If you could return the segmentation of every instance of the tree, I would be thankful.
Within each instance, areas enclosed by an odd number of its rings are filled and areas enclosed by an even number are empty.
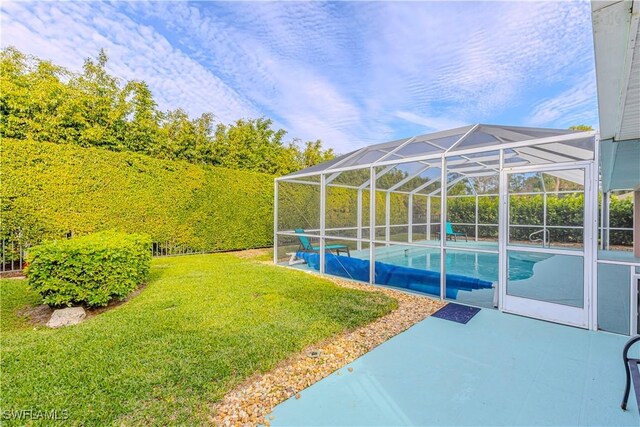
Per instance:
[[[157,110],[157,105],[150,90],[145,82],[141,81],[130,81],[125,86],[123,92],[124,100],[127,104],[127,120],[125,123],[122,149],[132,151],[156,155],[160,154],[160,147],[158,143],[161,137],[160,123],[165,115]]]
[[[35,61],[34,58],[23,54],[16,49],[11,47],[1,50],[0,55],[0,113],[2,117],[0,124],[0,136],[22,139],[29,138],[37,140],[54,139],[62,139],[66,138],[65,132],[59,128],[66,122],[60,108],[71,97],[68,88],[61,79],[67,79],[71,74],[47,61]]]
[[[271,128],[272,120],[263,118],[245,120],[241,119],[230,125],[218,124],[216,128],[213,155],[213,164],[234,169],[245,169],[274,174],[285,174],[297,169],[301,166],[296,163],[296,150],[291,145],[287,146],[281,141],[287,132],[283,130],[275,130]]]
[[[121,150],[125,148],[124,139],[124,130],[126,126],[126,119],[131,108],[120,86],[119,80],[107,72],[106,67],[108,60],[105,50],[101,49],[96,59],[88,58],[85,61],[82,74],[72,79],[69,84],[74,91],[74,96],[67,104],[72,125],[78,129],[79,133],[77,143],[82,146],[100,146],[116,150]]]
[[[183,159],[193,161],[197,158],[195,147],[196,130],[187,113],[181,109],[177,109],[172,111],[168,111],[163,118],[162,127],[161,138],[156,149],[157,156],[172,159]]]
[[[322,144],[320,140],[314,141],[307,141],[304,145],[302,150],[298,152],[297,162],[300,167],[305,168],[333,159],[335,155],[332,149],[322,151]]]
[[[306,142],[301,148],[299,139],[284,143],[285,130],[272,128],[273,122],[269,118],[241,119],[229,125],[217,123],[214,114],[207,112],[193,119],[181,108],[165,112],[160,111],[148,86],[144,81],[132,80],[124,83],[107,71],[108,57],[104,50],[100,50],[96,58],[86,58],[82,73],[73,73],[50,62],[26,55],[14,48],[10,47],[0,50],[0,137],[74,144],[86,147],[95,146],[118,151],[133,151],[161,158],[178,159],[238,169],[245,169],[281,175],[334,158],[333,150],[323,150],[320,140]]]
[[[583,131],[592,131],[594,130],[592,126],[583,124],[581,124],[579,125],[570,126],[569,128],[570,130]]]

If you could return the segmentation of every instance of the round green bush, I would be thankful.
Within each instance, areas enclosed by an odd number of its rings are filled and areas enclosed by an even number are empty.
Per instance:
[[[70,306],[76,304],[83,304],[90,307],[105,306],[115,298],[123,299],[147,280],[151,262],[151,238],[143,234],[128,234],[111,231],[106,231],[71,239],[54,241],[31,248],[27,258],[28,265],[26,271],[29,285],[42,296],[44,303],[53,306]]]

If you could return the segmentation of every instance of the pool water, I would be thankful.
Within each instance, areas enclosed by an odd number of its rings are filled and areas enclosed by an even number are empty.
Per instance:
[[[480,279],[497,283],[499,275],[499,265],[498,254],[486,253],[477,253],[458,251],[448,251],[446,255],[446,274],[456,274]],[[376,251],[376,261],[419,269],[435,271],[440,271],[440,253],[438,249],[418,248],[392,249],[382,248]],[[533,268],[536,262],[544,260],[550,256],[545,254],[521,253],[510,253],[508,262],[509,273],[509,280],[514,281],[527,279],[533,276]]]

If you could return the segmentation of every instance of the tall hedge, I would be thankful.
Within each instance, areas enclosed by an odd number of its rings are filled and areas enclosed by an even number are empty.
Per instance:
[[[31,141],[3,139],[1,143],[0,170],[2,183],[0,191],[2,217],[0,232],[2,238],[15,239],[19,234],[21,242],[38,243],[44,239],[62,237],[69,233],[80,235],[103,230],[146,233],[156,242],[168,242],[206,251],[240,249],[265,246],[272,244],[273,216],[273,177],[265,174],[219,168],[178,161],[161,160],[138,154]]]
[[[75,235],[111,229],[127,232],[142,232],[150,235],[155,242],[168,242],[206,251],[240,249],[272,245],[273,231],[273,177],[265,174],[218,168],[179,161],[161,160],[137,154],[30,141],[3,139],[0,144],[1,206],[0,237],[15,239],[19,232],[21,242],[37,243],[46,238],[59,238],[70,232]],[[319,228],[319,192],[317,186],[292,185],[280,183],[280,229]],[[333,187],[327,191],[327,223],[329,227],[352,226],[356,224],[356,191]],[[574,197],[548,198],[548,223],[554,225],[580,224],[582,196]],[[512,208],[520,223],[541,224],[542,196],[515,199]],[[448,220],[454,223],[473,223],[475,219],[475,198],[450,198],[448,202]],[[611,226],[616,227],[632,227],[632,201],[611,197]],[[498,197],[480,197],[479,202],[479,223],[498,224]],[[406,223],[408,197],[395,193],[392,197],[391,223]],[[553,240],[571,242],[580,237],[571,229],[554,230]],[[376,224],[384,224],[384,194],[376,192]],[[633,236],[627,232],[611,232],[611,244],[630,244]],[[495,237],[498,227],[479,227],[480,237]],[[414,209],[424,205],[424,198],[419,197],[414,200]],[[369,209],[363,209],[363,223],[368,224]],[[369,206],[369,193],[363,193],[363,206]],[[522,229],[520,238],[526,239],[531,230]],[[413,215],[416,222],[425,221],[421,215]],[[438,210],[439,200],[431,206]],[[465,230],[472,234],[473,226]]]

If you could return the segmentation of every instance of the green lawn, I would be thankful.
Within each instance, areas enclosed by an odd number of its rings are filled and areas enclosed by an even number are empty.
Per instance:
[[[38,294],[26,287],[26,281],[19,279],[0,279],[0,331],[3,337],[7,333],[23,329],[29,327],[25,318],[16,315],[16,312],[22,308],[40,304],[40,299]]]
[[[371,293],[340,288],[325,280],[308,274],[267,265],[225,254],[154,259],[150,283],[142,293],[127,303],[76,326],[56,330],[40,327],[35,329],[16,317],[15,311],[38,300],[22,280],[4,280],[0,282],[1,312],[1,382],[0,407],[1,411],[27,409],[44,411],[67,410],[71,424],[94,425],[117,424],[205,424],[212,405],[238,383],[257,371],[267,371],[288,356],[308,345],[340,332],[369,322],[396,307],[396,301],[380,293]]]

